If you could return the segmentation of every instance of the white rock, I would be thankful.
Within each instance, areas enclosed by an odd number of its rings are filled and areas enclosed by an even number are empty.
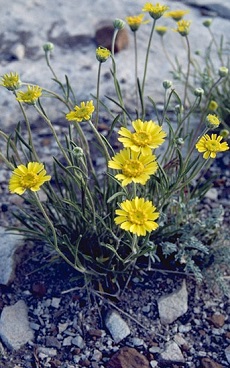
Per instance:
[[[173,362],[179,362],[183,363],[185,361],[184,358],[184,357],[179,347],[174,341],[171,341],[166,344],[165,349],[160,355],[163,360]]]
[[[18,350],[29,341],[33,340],[34,336],[33,330],[31,329],[29,324],[27,306],[23,300],[19,300],[15,305],[9,306],[4,307],[1,315],[0,322],[0,334],[2,341],[6,344],[9,349]]]
[[[127,324],[116,311],[113,311],[108,313],[105,320],[105,324],[107,328],[112,336],[115,343],[119,343],[121,341],[129,335],[130,335],[130,330],[128,325]]]
[[[228,362],[229,364],[230,362],[230,344],[225,350],[225,355]]]
[[[14,58],[18,60],[22,60],[24,58],[25,54],[25,47],[24,45],[20,43],[16,43],[11,49],[11,54]]]
[[[80,348],[81,349],[83,349],[85,346],[85,342],[83,338],[79,335],[76,335],[72,340],[72,344]]]
[[[59,308],[61,300],[61,298],[53,297],[51,302],[51,306],[55,308]]]
[[[162,297],[158,300],[158,307],[160,319],[162,324],[168,324],[172,323],[178,318],[188,311],[188,294],[186,286],[185,280],[183,280],[182,287],[174,292],[168,295],[166,295]]]

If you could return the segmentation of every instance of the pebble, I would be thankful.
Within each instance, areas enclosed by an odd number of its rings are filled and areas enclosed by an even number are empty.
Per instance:
[[[52,297],[51,306],[55,308],[59,308],[61,300],[61,298],[58,298],[54,297],[53,299]]]
[[[83,338],[79,335],[76,335],[72,340],[72,344],[80,348],[81,349],[83,349],[85,346],[85,342]]]
[[[105,324],[106,326],[112,336],[115,343],[119,343],[121,341],[129,335],[130,335],[130,330],[128,325],[121,317],[116,311],[111,311],[106,315]]]
[[[168,341],[170,342],[166,343],[164,351],[160,353],[161,358],[166,361],[173,362],[179,362],[184,363],[185,360],[183,355],[178,345],[173,341]]]

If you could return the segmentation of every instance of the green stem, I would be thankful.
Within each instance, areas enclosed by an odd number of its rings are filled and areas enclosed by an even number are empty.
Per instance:
[[[183,104],[185,108],[187,98],[188,84],[190,73],[191,57],[191,51],[189,41],[187,36],[185,36],[186,41],[187,45],[187,54],[188,60],[187,71],[185,83],[184,96],[184,100]]]
[[[136,102],[136,106],[138,112],[139,106],[138,108],[139,103],[138,98],[138,57],[137,46],[137,42],[136,31],[132,33],[134,33],[134,53],[135,57],[134,55],[135,63],[135,88]]]
[[[106,160],[108,162],[110,160],[110,156],[108,152],[107,148],[104,141],[103,140],[100,134],[95,127],[91,120],[88,121],[97,139],[104,151]]]
[[[96,107],[96,112],[95,125],[96,129],[98,128],[99,116],[99,96],[100,82],[101,68],[101,64],[103,63],[99,62],[98,72],[97,79],[97,90]]]

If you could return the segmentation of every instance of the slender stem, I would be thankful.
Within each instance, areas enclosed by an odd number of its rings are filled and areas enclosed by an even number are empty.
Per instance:
[[[224,61],[222,57],[221,52],[218,46],[217,42],[211,29],[210,28],[209,26],[208,29],[208,30],[210,34],[216,48],[217,52],[217,53],[222,64],[223,65],[224,65]]]
[[[47,65],[51,71],[51,72],[56,80],[58,80],[57,76],[52,67],[50,63],[49,52],[45,52],[45,56],[47,64]]]
[[[106,161],[109,161],[110,160],[110,156],[106,147],[105,143],[101,137],[100,133],[97,130],[91,121],[89,119],[89,123],[97,139],[104,151],[105,155]]]
[[[156,22],[156,19],[154,19],[152,26],[152,27],[147,48],[146,56],[145,60],[144,73],[143,78],[141,92],[142,90],[142,95],[144,95],[144,91],[146,79],[148,63],[149,56],[151,44],[154,30]]]
[[[163,36],[161,36],[161,40],[162,48],[169,63],[174,71],[176,70],[176,68],[171,59],[169,56],[169,55],[165,46],[164,40]]]
[[[112,56],[114,57],[115,51],[115,42],[119,29],[115,29],[113,35],[111,49]]]
[[[97,91],[96,108],[96,112],[95,125],[96,129],[98,128],[99,114],[99,96],[100,82],[101,68],[101,64],[103,63],[99,62],[98,70],[97,81]]]
[[[187,36],[185,36],[186,41],[187,45],[187,54],[188,60],[187,71],[185,84],[184,95],[184,100],[183,102],[184,108],[186,103],[187,97],[188,84],[190,73],[191,57],[191,51],[189,41]]]
[[[136,31],[132,33],[134,33],[134,45],[135,61],[135,90],[136,100],[137,112],[139,108],[138,106],[139,104],[138,97],[138,57],[137,46],[137,42]]]

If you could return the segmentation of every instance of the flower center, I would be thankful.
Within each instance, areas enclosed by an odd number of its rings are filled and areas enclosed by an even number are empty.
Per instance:
[[[20,185],[24,188],[30,188],[37,184],[38,180],[38,178],[37,174],[33,173],[27,173],[27,174],[20,178]]]
[[[132,138],[133,141],[136,145],[141,146],[145,146],[149,144],[150,140],[150,134],[147,133],[143,131],[138,131],[140,132],[133,133]]]
[[[143,225],[146,221],[147,220],[146,216],[144,212],[139,210],[134,210],[136,211],[131,211],[128,215],[128,220],[132,223],[139,225]]]
[[[131,159],[123,166],[122,170],[123,174],[127,177],[136,177],[140,176],[143,172],[144,168],[144,166],[141,162],[137,160],[133,160]]]
[[[208,140],[210,141],[206,142],[205,147],[208,151],[216,152],[220,151],[220,143],[217,141]]]

